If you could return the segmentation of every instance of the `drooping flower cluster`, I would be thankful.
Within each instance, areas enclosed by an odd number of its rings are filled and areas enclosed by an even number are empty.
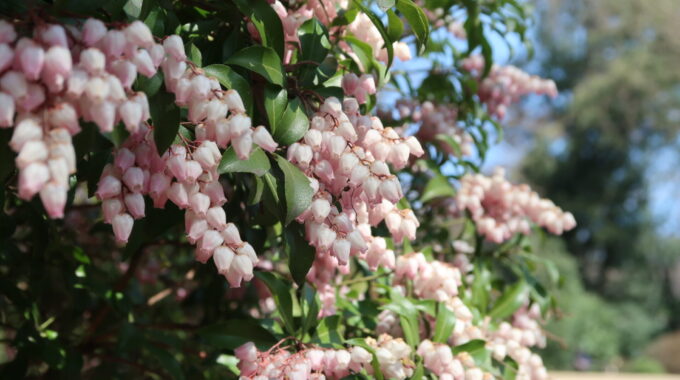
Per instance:
[[[156,208],[163,208],[168,200],[185,211],[185,226],[189,242],[197,245],[196,259],[204,264],[212,257],[220,274],[225,275],[231,286],[238,287],[242,280],[249,281],[252,277],[253,266],[259,261],[251,245],[242,241],[236,226],[226,221],[226,214],[222,206],[227,201],[216,170],[221,154],[214,141],[205,140],[192,149],[180,144],[174,144],[162,157],[157,154],[151,131],[145,126],[139,126],[139,132],[130,136],[115,154],[114,163],[103,170],[96,195],[101,199],[105,222],[112,224],[117,241],[126,242],[132,230],[134,220],[145,216],[144,194],[151,197]]]
[[[452,104],[437,104],[427,101],[421,103],[415,100],[409,99],[401,99],[397,101],[397,110],[401,119],[405,119],[410,118],[413,123],[417,123],[418,128],[415,136],[422,142],[429,142],[437,144],[441,149],[454,156],[470,156],[473,152],[474,141],[471,135],[458,124],[458,109],[456,105]],[[437,139],[442,136],[450,137],[458,147],[457,151],[449,144]]]
[[[131,86],[138,72],[146,76],[152,76],[163,58],[163,47],[155,42],[147,27],[139,20],[119,30],[108,30],[101,21],[91,19],[86,22],[82,29],[70,28],[68,32],[59,24],[40,24],[34,30],[32,38],[18,36],[12,25],[0,19],[0,127],[14,127],[11,146],[18,154],[16,164],[19,169],[19,194],[22,199],[31,199],[38,191],[50,218],[62,218],[69,184],[69,175],[75,173],[75,154],[70,137],[80,131],[79,119],[94,122],[102,132],[110,132],[118,121],[123,121],[128,130],[134,132],[142,120],[149,118],[148,104],[145,94],[131,91]]]
[[[478,367],[473,358],[467,352],[462,352],[454,356],[449,345],[439,343],[435,343],[429,340],[424,340],[418,345],[417,352],[423,359],[423,364],[426,369],[437,375],[440,380],[452,380],[456,379],[477,380],[489,380],[495,378],[489,373],[485,373],[482,369]]]
[[[315,379],[341,379],[353,374],[364,372],[370,375],[374,372],[371,363],[373,355],[363,347],[356,346],[346,349],[333,349],[310,346],[293,353],[284,348],[275,347],[265,352],[259,352],[252,342],[248,342],[235,350],[235,355],[239,360],[238,367],[241,372],[241,379],[288,379],[292,380]],[[382,372],[386,378],[395,379],[404,379],[413,374],[413,366],[409,358],[412,349],[401,339],[382,335],[376,340],[368,337],[365,342],[374,350]]]
[[[540,325],[540,310],[537,304],[522,307],[513,315],[511,323],[501,321],[496,328],[488,317],[478,322],[474,322],[472,312],[458,296],[458,289],[451,281],[447,287],[446,279],[450,277],[458,279],[457,284],[461,285],[459,268],[437,261],[428,262],[422,253],[412,253],[398,258],[395,271],[394,284],[398,288],[404,286],[406,281],[411,281],[414,296],[419,299],[434,299],[441,302],[454,312],[456,319],[455,325],[446,345],[442,345],[428,341],[428,332],[433,332],[435,320],[428,317],[429,328],[421,323],[419,336],[423,339],[417,353],[423,357],[425,367],[437,375],[446,378],[459,378],[461,373],[481,379],[488,376],[480,371],[469,356],[461,355],[454,357],[446,353],[443,347],[450,353],[451,347],[467,343],[471,340],[480,339],[487,342],[486,347],[496,360],[503,361],[507,355],[518,363],[518,378],[541,380],[547,378],[547,372],[539,355],[531,351],[531,347],[545,347],[545,336]],[[385,310],[378,315],[377,332],[399,336],[403,335],[398,315],[391,311]],[[470,266],[464,265],[467,269],[462,273],[467,275],[465,283],[473,282]]]
[[[342,88],[346,96],[353,97],[361,104],[366,103],[368,96],[376,93],[376,87],[374,77],[369,74],[365,74],[360,77],[353,73],[349,73],[344,75],[342,79]]]
[[[501,119],[505,116],[508,106],[517,101],[521,97],[531,93],[547,95],[553,98],[557,96],[557,88],[554,81],[547,79],[543,79],[537,76],[528,74],[515,66],[503,66],[493,65],[487,77],[482,78],[485,64],[483,56],[477,55],[473,55],[463,60],[461,67],[475,75],[479,82],[478,93],[481,101],[486,104],[489,113]]]
[[[494,243],[500,243],[510,238],[517,233],[530,234],[530,221],[543,227],[552,233],[558,235],[575,227],[576,223],[572,214],[563,211],[548,199],[543,199],[527,185],[513,185],[504,178],[505,170],[498,168],[490,178],[481,174],[468,174],[461,179],[461,186],[455,198],[456,203],[455,207],[459,211],[469,211],[472,219],[476,224],[478,232]]]
[[[316,248],[317,256],[308,278],[320,288],[320,293],[327,294],[324,311],[331,313],[334,296],[333,289],[328,287],[337,267],[346,273],[350,256],[354,255],[367,261],[370,267],[375,269],[379,264],[391,268],[394,264],[394,253],[386,249],[385,239],[372,236],[370,226],[376,226],[384,220],[395,241],[400,243],[404,238],[413,239],[419,223],[410,209],[399,210],[395,205],[402,197],[401,186],[397,177],[390,172],[388,163],[397,169],[403,168],[408,162],[410,155],[421,156],[423,149],[414,137],[403,138],[392,128],[383,126],[377,118],[360,115],[356,99],[346,98],[343,104],[334,98],[328,98],[312,118],[310,128],[301,141],[288,147],[288,159],[308,175],[316,194],[309,209],[302,213],[296,220],[305,224],[307,240]]]
[[[501,361],[505,359],[506,355],[510,357],[518,363],[517,379],[527,379],[542,380],[548,378],[547,371],[540,356],[529,349],[533,347],[545,348],[546,338],[539,323],[540,317],[540,310],[538,304],[534,304],[530,307],[524,306],[513,314],[512,323],[502,322],[495,331],[487,330],[486,337],[489,347],[497,360]]]
[[[469,340],[477,338],[472,325],[473,315],[471,311],[459,297],[459,288],[462,284],[462,279],[460,269],[450,264],[435,260],[429,262],[421,252],[416,252],[401,256],[397,260],[393,284],[399,289],[403,289],[407,281],[412,282],[414,295],[420,299],[433,299],[446,305],[456,315],[456,321],[453,338],[457,336],[456,344],[463,344]]]
[[[387,48],[384,48],[385,42],[379,31],[368,16],[364,13],[359,13],[354,20],[347,27],[347,31],[361,41],[366,43],[371,46],[375,58],[381,61],[386,62],[388,58]],[[411,59],[411,53],[408,44],[399,41],[393,43],[394,56],[403,61],[407,61]],[[354,55],[355,53],[349,51],[348,55]]]

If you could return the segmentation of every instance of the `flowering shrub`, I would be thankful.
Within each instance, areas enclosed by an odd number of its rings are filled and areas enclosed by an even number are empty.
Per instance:
[[[115,3],[62,0],[28,3],[10,1],[0,27],[0,179],[4,182],[0,287],[7,358],[1,374],[11,379],[26,375],[185,377],[239,376],[244,379],[308,379],[362,377],[401,379],[434,376],[444,379],[547,378],[541,359],[532,349],[546,344],[541,322],[555,304],[533,273],[537,265],[551,266],[532,253],[523,238],[535,227],[557,235],[576,226],[573,216],[524,186],[510,184],[499,170],[491,178],[479,173],[492,134],[501,139],[500,124],[510,105],[529,93],[556,95],[555,83],[492,63],[492,47],[486,39],[489,22],[511,24],[523,39],[524,11],[515,1],[495,0],[493,6],[443,1],[208,1],[131,1]],[[433,65],[427,77],[415,87],[408,70],[391,70],[393,63],[417,58]],[[381,89],[400,92],[395,104],[380,103]]]

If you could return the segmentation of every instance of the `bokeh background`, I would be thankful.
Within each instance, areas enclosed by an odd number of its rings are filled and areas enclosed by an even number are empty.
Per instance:
[[[535,236],[535,250],[558,264],[562,285],[556,296],[560,313],[546,328],[552,338],[544,352],[544,360],[551,369],[595,371],[680,372],[680,150],[678,135],[680,128],[680,2],[675,0],[532,0],[533,19],[531,32],[533,48],[501,42],[494,44],[494,54],[500,61],[519,66],[531,73],[555,79],[561,94],[556,100],[529,98],[506,117],[504,124],[507,141],[492,149],[484,170],[489,171],[496,165],[510,166],[513,181],[528,183],[540,193],[575,215],[579,226],[562,237]]]

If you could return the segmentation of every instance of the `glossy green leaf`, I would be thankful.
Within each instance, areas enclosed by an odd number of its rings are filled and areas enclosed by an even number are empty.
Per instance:
[[[179,129],[180,124],[180,111],[175,102],[174,95],[166,91],[160,91],[149,100],[150,111],[153,127],[153,131],[154,139],[158,153],[162,155],[168,148],[172,144]]]
[[[245,160],[238,159],[234,149],[231,145],[224,153],[217,169],[218,173],[222,174],[227,173],[242,172],[255,174],[257,176],[262,176],[270,170],[271,166],[268,157],[261,148],[255,147],[252,151],[249,158]]]
[[[403,23],[400,18],[392,9],[387,11],[388,19],[388,25],[387,32],[393,42],[399,41],[404,31],[404,27]]]
[[[281,86],[284,84],[284,79],[283,70],[280,58],[275,51],[270,48],[258,45],[254,45],[237,52],[227,60],[226,64],[239,66],[254,72],[262,76],[271,83]]]
[[[372,47],[366,43],[354,37],[350,36],[345,36],[344,39],[350,46],[356,57],[353,57],[361,67],[363,72],[370,72],[374,65],[375,58],[374,60],[373,54]]]
[[[526,302],[528,293],[530,288],[526,281],[521,280],[504,292],[500,299],[496,303],[489,314],[492,318],[503,319],[513,314],[517,310]]]
[[[283,57],[285,45],[283,25],[280,18],[269,3],[265,0],[234,0],[234,2],[241,12],[248,17],[260,34],[263,46],[271,48],[277,53],[279,57]]]
[[[233,89],[238,92],[242,99],[247,112],[252,114],[253,104],[251,86],[242,76],[226,65],[218,64],[214,64],[202,68],[206,74],[211,77],[215,77],[220,83],[223,86],[228,89]]]
[[[288,260],[289,270],[295,282],[301,287],[306,281],[306,276],[310,269],[314,260],[316,250],[306,241],[305,236],[304,226],[296,222],[285,227],[284,232],[284,238]]]
[[[301,105],[300,100],[296,98],[290,101],[284,113],[273,134],[273,138],[281,145],[290,145],[300,140],[308,130],[309,126],[309,119]]]
[[[203,66],[202,65],[202,54],[198,48],[192,43],[191,43],[186,46],[186,53],[189,60],[199,67]]]
[[[263,272],[259,271],[254,273],[257,278],[264,282],[272,294],[272,296],[277,306],[277,310],[283,322],[284,327],[292,336],[295,332],[293,316],[293,307],[292,298],[290,292],[291,286],[282,280],[279,276],[271,272]]]
[[[306,333],[317,326],[319,321],[318,316],[320,308],[320,301],[316,294],[316,290],[309,284],[304,284],[301,291],[302,295],[300,303],[303,305],[303,313],[304,319],[302,325],[301,336],[304,337]]]
[[[444,303],[439,303],[438,308],[434,332],[432,340],[439,343],[445,343],[451,335],[453,331],[455,325],[456,319],[455,315]]]
[[[447,197],[451,197],[455,196],[456,192],[452,185],[448,181],[447,177],[440,174],[437,174],[429,180],[423,191],[421,198],[421,202],[427,202],[433,199],[438,198]]]
[[[286,212],[284,223],[286,226],[310,206],[312,199],[314,193],[309,180],[305,174],[287,160],[279,155],[275,155],[276,161],[284,176],[284,188]]]
[[[288,96],[286,90],[273,85],[266,85],[264,92],[264,104],[269,122],[270,130],[275,132],[281,121],[284,116],[288,103]]]
[[[315,343],[330,345],[337,345],[342,344],[344,340],[342,335],[341,326],[341,320],[339,315],[332,315],[321,319],[318,325],[314,336],[312,340]]]
[[[390,290],[390,296],[391,302],[383,307],[393,312],[400,316],[400,322],[405,340],[411,347],[416,348],[420,341],[419,334],[418,310],[411,300],[406,298],[394,289]]]
[[[299,60],[304,61],[320,62],[323,61],[331,48],[331,45],[326,27],[316,18],[312,18],[302,24],[298,30],[298,35],[300,42],[301,52],[300,50]]]
[[[318,19],[314,18],[302,24],[298,31],[298,35],[300,42],[300,51],[298,59],[300,63],[299,74],[299,82],[304,86],[310,86],[314,84],[316,77],[320,75],[324,76],[325,73],[320,71],[319,64],[325,60],[331,47],[327,29]],[[325,79],[315,81],[322,83]]]
[[[411,0],[396,0],[396,8],[404,15],[416,37],[417,49],[419,54],[424,50],[428,42],[430,30],[429,27],[429,22],[423,10]]]
[[[468,342],[464,344],[456,346],[452,348],[454,355],[464,352],[470,353],[472,355],[478,352],[486,349],[486,342],[480,339],[476,339]]]
[[[485,263],[478,260],[475,264],[474,269],[474,279],[472,285],[472,302],[475,307],[482,311],[486,311],[488,306],[488,298],[491,291],[491,274]]]

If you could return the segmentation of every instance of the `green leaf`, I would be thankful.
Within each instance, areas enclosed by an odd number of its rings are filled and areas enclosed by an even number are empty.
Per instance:
[[[285,111],[273,134],[273,138],[281,145],[290,145],[300,140],[308,130],[309,126],[309,119],[302,107],[299,99],[295,98],[289,102]]]
[[[439,343],[445,343],[451,335],[453,331],[455,325],[456,319],[455,315],[444,303],[438,303],[438,310],[435,324],[435,328],[432,340]]]
[[[529,292],[530,288],[527,282],[523,280],[520,280],[506,291],[497,302],[489,314],[492,318],[503,319],[511,315],[522,306],[527,299],[527,293]]]
[[[207,344],[219,349],[234,349],[247,342],[252,341],[257,346],[262,349],[269,348],[278,341],[271,333],[260,325],[256,319],[233,319],[203,327],[197,331],[198,336]]]
[[[298,35],[300,42],[300,53],[299,60],[304,61],[308,61],[319,62],[323,61],[331,48],[331,45],[326,27],[316,18],[312,18],[302,24],[298,30]]]
[[[327,29],[318,19],[314,18],[302,24],[298,31],[298,35],[300,42],[300,52],[299,61],[309,62],[300,66],[300,82],[304,86],[310,86],[314,84],[314,77],[321,76],[325,73],[319,71],[320,66],[312,64],[313,62],[320,63],[325,60],[331,47]]]
[[[452,348],[452,352],[456,355],[460,353],[465,352],[469,353],[474,356],[474,354],[478,352],[486,349],[486,342],[480,339],[476,339],[468,342],[464,344],[456,346]]]
[[[456,192],[452,185],[448,181],[447,177],[441,174],[437,174],[429,180],[424,190],[420,200],[423,202],[427,202],[432,199],[444,197],[451,197],[455,196]]]
[[[448,146],[453,155],[457,157],[461,157],[462,155],[462,151],[460,146],[458,142],[451,136],[442,134],[435,135],[435,139],[442,142]]]
[[[302,325],[301,336],[303,339],[307,332],[314,328],[318,325],[318,314],[320,307],[320,302],[314,288],[308,284],[304,284],[302,287],[302,295],[300,303],[303,307],[304,317],[304,321]]]
[[[361,0],[354,0],[353,4],[359,8],[362,12],[366,14],[373,23],[380,33],[384,41],[384,47],[387,51],[388,55],[387,67],[389,68],[392,63],[394,55],[393,46],[393,42],[379,17],[372,12],[372,11],[362,4]]]
[[[220,64],[214,64],[202,68],[207,76],[214,77],[219,81],[221,85],[228,89],[233,89],[237,91],[243,100],[247,113],[252,113],[253,105],[251,85],[243,77],[228,66]]]
[[[269,122],[270,131],[275,132],[283,117],[288,103],[288,98],[287,91],[272,85],[266,85],[264,92],[264,104]]]
[[[375,58],[374,60],[373,54],[372,47],[366,43],[352,36],[346,36],[342,39],[349,44],[355,54],[356,58],[359,61],[357,62],[361,67],[362,71],[367,73],[371,71],[374,66]]]
[[[263,46],[271,48],[277,53],[279,57],[283,57],[285,45],[283,28],[281,20],[269,3],[264,0],[235,0],[234,3],[244,15],[248,17],[260,34]]]
[[[419,55],[424,50],[428,42],[430,32],[428,19],[422,9],[411,0],[396,0],[396,8],[404,15],[416,37],[417,48]]]
[[[478,260],[475,264],[474,269],[474,279],[472,285],[472,304],[478,309],[482,311],[486,311],[488,306],[488,298],[491,291],[491,273],[484,262]]]
[[[248,159],[244,160],[240,160],[237,156],[235,151],[231,145],[223,155],[217,169],[219,174],[239,172],[255,174],[257,176],[262,176],[270,170],[271,166],[268,157],[261,148],[255,147],[252,151]]]
[[[270,48],[262,46],[254,45],[241,50],[237,52],[227,60],[227,64],[239,66],[261,75],[271,83],[283,86],[284,80],[283,70],[280,59],[276,52]]]
[[[186,53],[189,60],[199,67],[203,66],[202,65],[202,55],[200,51],[196,46],[195,44],[191,43],[186,46]]]
[[[384,306],[384,308],[393,312],[400,316],[400,322],[406,342],[413,348],[417,347],[420,341],[419,334],[418,311],[417,307],[409,300],[392,288],[390,294],[391,303]]]
[[[312,199],[314,193],[309,180],[305,174],[287,160],[279,155],[275,155],[276,161],[284,176],[284,189],[286,212],[284,224],[287,225],[310,206]]]
[[[303,286],[306,280],[306,276],[313,263],[315,255],[315,249],[309,245],[304,236],[304,226],[296,222],[285,227],[284,234],[284,239],[288,256],[288,263],[291,275],[298,286]]]
[[[399,41],[404,31],[404,27],[403,23],[400,18],[393,10],[389,9],[387,12],[388,18],[388,25],[387,32],[390,37],[391,41]]]
[[[180,111],[175,103],[174,95],[166,91],[159,91],[156,95],[151,98],[149,102],[151,118],[152,118],[154,139],[158,153],[162,155],[172,143],[179,129],[180,123]]]
[[[285,328],[289,334],[294,335],[295,331],[293,316],[293,307],[292,298],[290,292],[291,286],[287,284],[280,278],[272,272],[263,272],[259,271],[254,273],[256,277],[265,283],[272,295],[277,306],[277,310],[283,322]]]
[[[354,338],[346,341],[346,343],[352,345],[361,347],[365,349],[371,353],[373,357],[371,364],[373,368],[373,376],[378,380],[383,380],[384,376],[381,370],[380,365],[377,359],[376,352],[375,348],[367,344],[364,338]]]
[[[316,329],[315,335],[312,340],[314,343],[329,344],[336,344],[338,345],[343,343],[343,337],[340,328],[341,328],[340,317],[339,315],[333,315],[321,319]]]
[[[158,71],[155,75],[150,78],[148,78],[142,75],[138,75],[135,81],[134,86],[136,90],[144,92],[149,99],[156,95],[160,89],[163,83],[163,75],[161,71]]]

